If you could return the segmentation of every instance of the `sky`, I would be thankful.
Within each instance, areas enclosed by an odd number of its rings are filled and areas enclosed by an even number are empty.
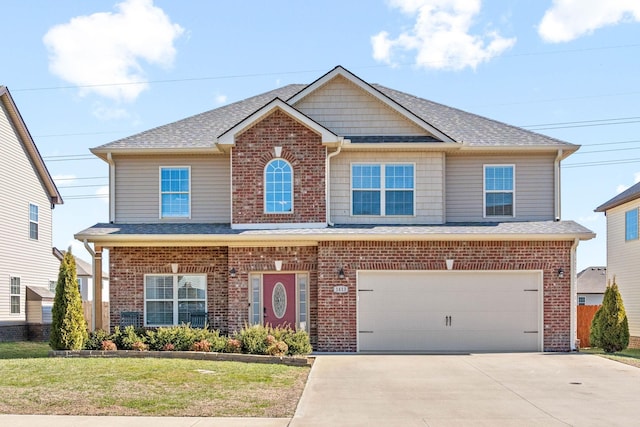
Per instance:
[[[598,233],[596,238],[578,245],[577,271],[592,265],[606,265],[606,224],[604,215],[593,210],[640,179],[640,3],[636,0],[380,0],[266,1],[74,0],[2,0],[0,84],[8,87],[66,203],[55,208],[53,244],[61,249],[72,246],[75,255],[91,260],[81,244],[72,235],[96,223],[108,221],[108,167],[88,149],[292,83],[310,83],[339,64],[362,79],[583,146],[562,163],[562,220],[574,220]]]

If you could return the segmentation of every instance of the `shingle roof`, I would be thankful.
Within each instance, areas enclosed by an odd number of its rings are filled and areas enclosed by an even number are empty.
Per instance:
[[[82,240],[86,238],[92,240],[99,238],[127,238],[135,236],[160,240],[167,235],[176,238],[191,236],[199,236],[212,241],[226,239],[232,240],[249,239],[269,240],[269,238],[284,238],[330,240],[347,240],[353,238],[374,240],[391,236],[411,240],[430,240],[436,238],[440,239],[448,236],[452,238],[480,238],[489,236],[493,239],[504,238],[519,240],[525,236],[538,236],[542,238],[550,236],[565,236],[572,239],[576,237],[587,239],[594,238],[593,232],[573,221],[539,221],[535,222],[471,223],[466,224],[456,223],[437,225],[390,226],[386,225],[346,225],[323,228],[249,230],[232,229],[228,224],[178,223],[121,224],[99,223],[78,233],[75,238]]]
[[[595,212],[604,212],[609,209],[613,208],[638,198],[640,198],[640,182],[639,182],[606,202],[595,209]]]
[[[607,274],[606,267],[600,266],[592,266],[583,270],[577,274],[577,293],[596,294],[600,294],[605,292],[607,284]]]
[[[277,97],[287,101],[308,86],[304,84],[291,84],[259,95],[168,124],[100,146],[93,150],[122,149],[146,149],[213,148],[216,138]],[[553,138],[440,104],[377,84],[372,84],[371,87],[381,93],[392,102],[395,102],[456,141],[479,147],[514,146],[564,146],[568,149],[577,149],[575,145]]]

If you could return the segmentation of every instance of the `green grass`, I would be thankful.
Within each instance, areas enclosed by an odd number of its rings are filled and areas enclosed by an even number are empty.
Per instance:
[[[613,355],[632,358],[640,359],[640,349],[630,349],[628,348],[619,352],[612,353]],[[580,349],[580,351],[585,353],[602,355],[606,354],[602,349],[596,348],[590,348],[586,349]]]
[[[79,358],[45,358],[49,348],[47,344],[31,343],[0,343],[0,375],[0,413],[27,414],[122,415],[166,416],[211,416],[292,417],[309,372],[309,367],[293,367],[281,365],[173,359]]]

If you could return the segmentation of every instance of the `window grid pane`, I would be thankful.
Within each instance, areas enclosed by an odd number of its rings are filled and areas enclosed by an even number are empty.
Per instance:
[[[385,197],[385,211],[386,215],[413,215],[413,191],[387,191]]]
[[[354,190],[352,195],[353,203],[352,210],[354,215],[380,215],[380,203],[381,195],[380,191],[358,191]]]
[[[252,324],[261,324],[260,309],[260,279],[256,276],[252,276],[252,294],[251,298],[252,298],[251,302],[252,306]]]
[[[485,171],[485,214],[487,217],[492,216],[513,216],[513,208],[514,170],[513,166],[486,166]]]
[[[633,209],[625,213],[625,241],[633,240],[637,240],[639,235],[638,230],[638,209]]]
[[[161,168],[161,217],[189,217],[190,213],[189,204],[190,204],[189,183],[189,168]]]
[[[414,215],[414,165],[408,164],[356,165],[352,165],[352,215],[392,216],[396,215]]]
[[[10,314],[20,314],[20,292],[21,294],[20,277],[10,277]]]
[[[279,159],[275,159],[268,163],[265,169],[265,212],[270,213],[288,213],[292,212],[293,190],[293,172],[290,164],[283,160]]]

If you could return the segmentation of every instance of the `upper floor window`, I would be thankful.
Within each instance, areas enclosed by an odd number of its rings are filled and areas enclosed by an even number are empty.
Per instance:
[[[160,176],[161,210],[160,214],[161,218],[182,217],[190,217],[190,167],[160,167]]]
[[[353,164],[351,172],[352,202],[352,215],[397,216],[414,214],[414,195],[415,187],[414,164]]]
[[[266,213],[291,213],[293,210],[293,173],[291,165],[287,161],[280,159],[273,159],[265,166],[265,197],[264,204]]]
[[[633,240],[637,240],[639,235],[638,222],[638,208],[625,212],[625,241]]]
[[[50,291],[55,294],[57,285],[57,282],[53,280],[50,280],[49,283],[49,291]]]
[[[39,219],[38,206],[33,204],[29,204],[29,233],[30,239],[38,240],[39,233]]]
[[[584,296],[578,296],[578,305],[586,305],[586,297]]]
[[[484,213],[485,217],[497,217],[514,216],[514,172],[515,166],[511,165],[484,165]]]
[[[10,277],[10,314],[20,314],[20,308],[21,286],[19,277]]]

